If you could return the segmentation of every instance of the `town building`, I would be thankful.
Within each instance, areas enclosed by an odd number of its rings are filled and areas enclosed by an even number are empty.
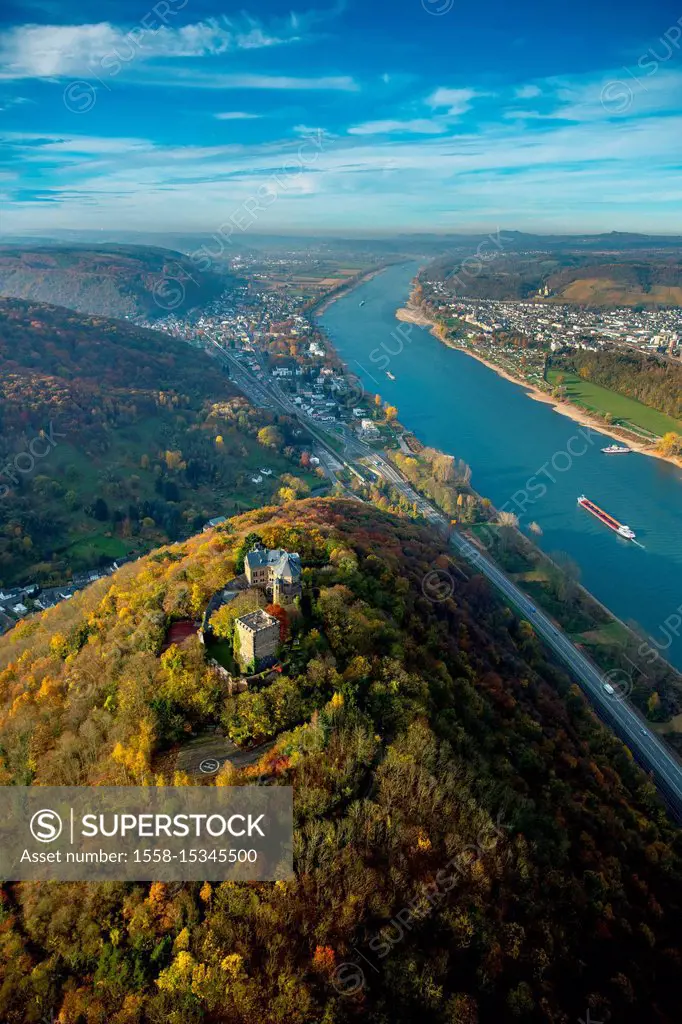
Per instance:
[[[254,665],[258,668],[274,660],[277,648],[280,641],[280,625],[277,619],[260,608],[235,620],[235,656],[243,667]]]
[[[363,436],[371,438],[376,438],[380,436],[380,432],[372,419],[362,418],[360,426],[360,431]]]

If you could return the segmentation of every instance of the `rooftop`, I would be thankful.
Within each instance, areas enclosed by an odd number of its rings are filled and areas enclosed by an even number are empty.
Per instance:
[[[256,632],[274,624],[278,626],[278,620],[266,612],[261,609],[246,614],[236,620],[243,625],[254,632]]]
[[[250,569],[270,567],[274,570],[277,576],[296,578],[300,575],[301,570],[300,557],[297,553],[290,553],[282,549],[269,550],[261,547],[257,547],[247,554],[245,560]]]

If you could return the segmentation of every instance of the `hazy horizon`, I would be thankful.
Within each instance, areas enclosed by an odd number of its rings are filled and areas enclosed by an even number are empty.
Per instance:
[[[448,0],[397,0],[386,9],[349,0],[290,9],[285,0],[257,0],[247,8],[226,9],[214,0],[164,0],[149,7],[123,0],[104,16],[79,0],[33,0],[22,6],[9,2],[0,16],[0,71],[2,231],[6,234],[74,229],[131,230],[211,233],[228,220],[238,233],[306,234],[487,233],[505,222],[530,233],[682,233],[681,13],[671,2],[627,8],[611,0],[598,4],[577,0],[568,27],[563,13],[534,0],[516,9],[495,0],[484,9],[467,8]]]

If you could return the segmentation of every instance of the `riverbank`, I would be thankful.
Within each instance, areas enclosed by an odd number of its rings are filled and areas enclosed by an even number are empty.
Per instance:
[[[545,486],[536,485],[526,507],[526,518],[538,521],[543,533],[532,541],[545,552],[563,552],[580,567],[582,584],[621,621],[638,623],[643,636],[662,639],[661,625],[679,606],[682,575],[682,536],[679,532],[680,470],[634,454],[628,459],[606,459],[595,442],[577,459],[564,456],[568,436],[580,428],[553,414],[553,403],[528,401],[527,394],[477,359],[462,359],[456,349],[439,343],[422,329],[408,332],[396,321],[396,308],[405,308],[418,267],[414,263],[386,270],[345,301],[334,304],[320,321],[332,351],[357,375],[369,394],[379,389],[399,409],[398,420],[429,447],[456,455],[473,468],[473,486],[499,509],[519,490],[544,478]],[[584,492],[634,527],[642,546],[628,544],[578,509],[575,496]],[[394,359],[390,366],[396,379],[378,389],[372,377],[372,351],[380,347]],[[682,671],[682,640],[674,634],[668,642],[664,634],[666,659]],[[594,427],[600,435],[606,433],[602,422]],[[556,452],[556,473],[548,463]]]
[[[365,283],[371,280],[379,274],[386,270],[390,263],[386,263],[378,267],[375,267],[354,278],[346,284],[340,286],[330,294],[320,298],[317,303],[308,309],[308,313],[316,316],[320,316],[326,312],[332,304],[341,298],[346,296],[356,288]]]
[[[624,443],[634,451],[670,463],[678,468],[682,468],[682,460],[673,456],[662,455],[654,449],[651,443],[644,441],[629,431],[604,422],[581,407],[568,402],[562,402],[539,388],[522,379],[511,374],[499,365],[464,346],[458,344],[446,335],[445,330],[410,299],[405,306],[396,310],[396,319],[423,327],[431,327],[430,333],[446,346],[470,356],[508,381],[524,388],[529,398],[548,405],[555,411],[584,426],[592,428],[609,437]]]

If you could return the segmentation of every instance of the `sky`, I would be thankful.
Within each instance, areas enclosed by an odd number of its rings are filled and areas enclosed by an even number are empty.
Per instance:
[[[109,0],[103,4],[55,0],[6,0],[0,19],[0,234],[71,229],[215,232],[227,225],[235,237],[252,232],[344,233],[441,232],[511,229],[541,232],[635,231],[682,234],[682,2],[625,3],[621,0],[572,0],[571,5],[507,0],[310,0],[315,6],[256,0],[246,8],[206,0]]]

